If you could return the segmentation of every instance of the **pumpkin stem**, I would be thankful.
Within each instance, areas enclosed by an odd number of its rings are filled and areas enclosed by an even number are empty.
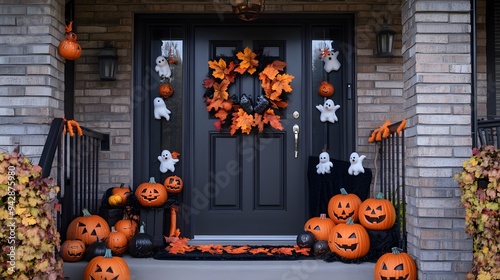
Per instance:
[[[375,197],[377,199],[384,199],[384,196],[382,192],[378,192]]]
[[[107,248],[105,252],[104,258],[112,258],[113,256],[112,257],[112,253],[111,249]]]
[[[144,228],[144,224],[141,224],[140,227],[139,233],[145,233]]]
[[[91,216],[90,212],[85,208],[82,210],[83,216]]]
[[[343,188],[341,188],[340,191],[342,195],[347,195],[348,194],[346,190]]]
[[[321,213],[320,215],[320,219],[326,219],[326,214],[325,213]]]
[[[393,247],[392,249],[391,247],[392,254],[399,254],[403,251],[402,249],[397,247]]]
[[[353,225],[354,223],[354,219],[351,217],[349,217],[346,223],[348,225]]]
[[[150,177],[149,183],[153,183],[152,184],[156,183],[155,180],[155,178],[154,177]]]

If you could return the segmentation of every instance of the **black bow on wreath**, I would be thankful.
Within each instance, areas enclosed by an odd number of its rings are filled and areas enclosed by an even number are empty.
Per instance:
[[[262,95],[258,96],[256,102],[255,107],[253,104],[251,97],[250,97],[245,94],[243,94],[240,99],[237,95],[232,95],[231,98],[232,99],[234,103],[239,104],[246,113],[251,114],[255,113],[262,114],[267,109],[269,105],[269,101]]]

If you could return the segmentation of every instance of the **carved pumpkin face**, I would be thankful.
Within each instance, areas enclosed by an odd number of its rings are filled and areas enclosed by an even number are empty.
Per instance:
[[[415,263],[411,256],[406,253],[398,251],[398,248],[392,248],[392,252],[382,255],[377,261],[374,268],[374,279],[377,280],[391,279],[398,280],[417,280],[417,272]]]
[[[107,244],[110,249],[111,249],[114,254],[120,255],[126,252],[127,250],[127,246],[128,242],[127,238],[124,233],[116,231],[113,227],[109,237],[107,240]]]
[[[169,84],[168,83],[164,83],[159,86],[158,91],[161,97],[166,98],[168,98],[172,96],[174,92],[174,91],[173,87]]]
[[[304,230],[312,232],[316,239],[317,240],[321,240],[328,241],[330,232],[331,230],[335,225],[335,224],[332,219],[326,218],[326,214],[320,214],[320,217],[314,217],[308,220],[304,226]]]
[[[352,218],[349,218],[345,224],[337,224],[332,230],[328,243],[331,251],[342,257],[349,259],[357,259],[365,256],[368,252],[370,248],[370,241],[369,236],[366,230],[362,225],[354,223]]]
[[[334,91],[334,88],[332,84],[327,81],[322,81],[319,87],[318,88],[318,92],[321,96],[325,97],[329,97],[333,95]]]
[[[182,191],[183,187],[183,182],[181,178],[177,176],[170,176],[166,178],[164,182],[164,185],[168,193],[179,193]]]
[[[84,256],[85,250],[85,244],[80,240],[67,240],[62,244],[61,249],[61,256],[64,261],[71,262],[76,262],[82,260]]]
[[[109,226],[106,221],[101,217],[97,215],[91,215],[85,208],[83,211],[83,216],[75,218],[68,226],[66,238],[71,240],[76,239],[83,241],[85,245],[89,245],[94,242],[98,240],[98,237],[103,240],[109,237],[110,230]]]
[[[83,275],[83,279],[87,280],[130,280],[130,270],[126,262],[120,257],[113,257],[110,249],[107,249],[104,256],[98,256],[92,259],[87,265],[84,271]]]
[[[360,206],[359,221],[365,228],[373,230],[386,230],[392,228],[396,220],[396,212],[394,207],[392,203],[388,200],[383,198],[383,194],[379,192],[375,198],[369,198],[362,202]]]
[[[162,184],[156,183],[154,177],[151,177],[149,182],[141,183],[136,190],[135,195],[138,200],[140,205],[146,207],[160,207],[164,205],[168,197],[167,192],[165,188]]]
[[[359,207],[361,204],[361,199],[357,195],[350,193],[349,195],[342,187],[341,193],[336,195],[331,198],[328,204],[328,213],[329,217],[333,220],[335,224],[344,223],[349,219],[347,218],[353,218],[354,222],[358,222],[358,217]]]

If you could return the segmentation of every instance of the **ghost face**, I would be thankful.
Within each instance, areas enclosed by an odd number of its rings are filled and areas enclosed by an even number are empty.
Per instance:
[[[328,153],[327,152],[323,152],[319,155],[319,159],[320,163],[326,163],[330,161],[330,158]]]

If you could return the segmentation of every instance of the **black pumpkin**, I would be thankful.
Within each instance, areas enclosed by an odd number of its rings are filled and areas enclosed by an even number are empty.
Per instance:
[[[327,241],[321,240],[319,240],[314,243],[313,248],[314,255],[316,258],[320,258],[324,257],[326,253],[330,252],[330,249]]]
[[[130,240],[128,246],[128,252],[132,257],[139,258],[144,258],[151,257],[154,252],[154,244],[152,236],[144,232],[144,226],[141,224],[139,233],[133,236]]]
[[[85,257],[83,258],[87,261],[91,261],[94,257],[99,256],[104,256],[106,252],[106,249],[108,249],[106,242],[101,241],[99,237],[98,236],[98,240],[90,244],[87,248],[85,252]]]
[[[297,237],[296,242],[299,247],[304,248],[312,248],[314,244],[315,240],[314,234],[309,231],[305,231],[297,235]]]

